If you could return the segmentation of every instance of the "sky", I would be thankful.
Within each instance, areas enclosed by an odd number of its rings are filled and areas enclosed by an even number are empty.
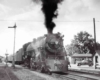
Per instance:
[[[16,36],[15,53],[18,49],[22,48],[23,44],[24,44],[33,40],[33,38],[37,38],[41,36],[42,36],[47,33],[47,31],[44,24],[44,15],[41,10],[41,3],[36,3],[31,0],[0,0],[0,55],[5,56],[6,52],[10,55],[11,54],[13,53],[14,33],[14,29],[8,28],[8,27],[12,26],[16,23],[17,26],[16,31]],[[64,45],[67,45],[71,43],[71,41],[74,37],[74,35],[75,35],[81,31],[86,31],[92,35],[92,37],[94,37],[93,34],[94,34],[93,30],[93,18],[95,18],[96,24],[96,39],[100,44],[100,36],[99,38],[100,30],[100,8],[100,0],[65,0],[60,4],[58,6],[58,13],[59,13],[58,17],[54,19],[56,26],[53,31],[55,33],[59,32],[63,34],[64,36]]]

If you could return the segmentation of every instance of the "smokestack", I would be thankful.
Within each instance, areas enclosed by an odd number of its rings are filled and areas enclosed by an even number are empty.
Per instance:
[[[58,7],[58,3],[59,3],[64,0],[41,0],[42,2],[42,10],[44,14],[45,18],[45,25],[49,34],[52,34],[53,32],[54,27],[56,26],[54,22],[53,23],[53,18],[56,18],[58,15],[57,11]]]

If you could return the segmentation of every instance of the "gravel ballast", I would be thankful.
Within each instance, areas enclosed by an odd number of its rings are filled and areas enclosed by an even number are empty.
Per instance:
[[[20,69],[18,70],[19,69],[13,71],[13,73],[21,80],[47,80],[45,78],[41,77],[30,72],[29,70],[25,69]]]

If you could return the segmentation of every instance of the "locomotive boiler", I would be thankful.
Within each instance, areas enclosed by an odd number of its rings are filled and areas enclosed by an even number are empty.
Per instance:
[[[33,40],[34,41],[30,43],[27,48],[27,52],[26,57],[29,57],[25,59],[27,59],[26,62],[29,63],[29,67],[33,70],[37,70],[45,73],[60,72],[67,72],[68,70],[68,59],[67,61],[65,57],[67,56],[66,53],[63,43],[63,39],[64,35],[63,37],[60,33],[55,33],[57,34],[48,34],[46,35]]]

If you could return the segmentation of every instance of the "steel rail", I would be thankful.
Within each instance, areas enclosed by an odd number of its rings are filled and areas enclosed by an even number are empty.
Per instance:
[[[6,72],[6,73],[9,79],[10,80],[12,80],[8,73],[6,69],[3,70]]]
[[[81,77],[81,80],[83,79],[84,80],[84,79],[87,80],[96,80],[98,79],[87,77],[88,76],[83,76],[79,74],[75,74],[75,72],[73,73],[69,73],[64,75],[58,74],[54,74],[55,76],[54,77],[63,79],[66,80],[64,79],[73,80],[80,80]],[[57,77],[58,76],[60,77]]]
[[[70,74],[70,76],[66,76],[66,75],[64,75],[62,77],[64,77],[64,78],[71,78],[72,80],[79,80],[79,78],[81,78],[81,80],[82,80],[82,78],[86,80],[97,80],[98,79],[90,78],[90,77],[84,77],[84,76],[80,76],[80,75],[73,75],[73,74]],[[73,76],[73,79],[72,76]],[[80,77],[78,78],[78,77]],[[71,77],[70,77],[71,76]]]

